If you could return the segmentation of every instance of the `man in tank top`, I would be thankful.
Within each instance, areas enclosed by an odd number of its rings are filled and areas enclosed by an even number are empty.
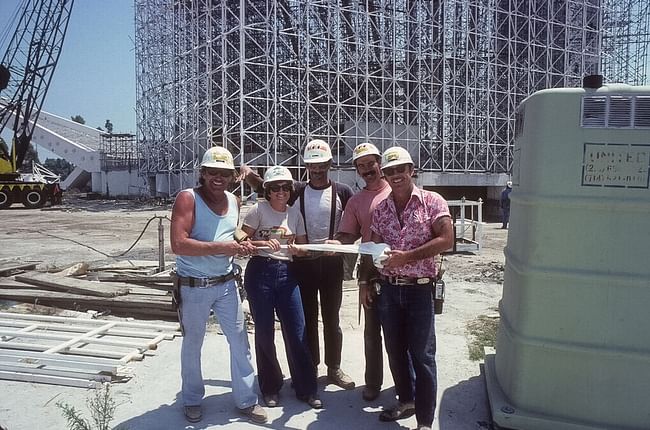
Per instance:
[[[266,411],[258,404],[258,399],[253,389],[255,377],[240,298],[233,270],[233,257],[250,255],[256,253],[254,245],[248,242],[239,243],[233,239],[239,216],[239,200],[227,190],[236,177],[232,154],[223,147],[214,147],[207,150],[200,166],[200,186],[180,191],[172,209],[171,238],[172,251],[177,255],[176,272],[180,293],[180,320],[184,335],[181,352],[181,376],[182,382],[181,397],[186,418],[189,422],[199,422],[202,418],[201,404],[205,391],[201,368],[201,350],[211,309],[217,317],[230,347],[230,362],[233,397],[240,412],[256,423],[265,423],[267,419]]]

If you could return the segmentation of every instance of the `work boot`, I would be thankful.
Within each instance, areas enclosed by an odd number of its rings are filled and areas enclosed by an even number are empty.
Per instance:
[[[419,423],[415,430],[430,430],[432,429],[431,426],[423,425],[419,425]]]
[[[272,408],[277,407],[279,404],[279,399],[278,394],[271,394],[269,395],[265,395],[264,394],[263,399],[267,407]]]
[[[202,415],[201,406],[185,406],[184,409],[184,414],[188,422],[195,423],[201,421],[202,417]]]
[[[268,419],[266,412],[258,403],[249,407],[239,410],[242,414],[248,417],[254,422],[260,424],[266,423]]]
[[[330,382],[346,390],[350,390],[355,388],[355,384],[353,380],[345,373],[339,368],[334,369],[332,368],[328,368],[327,376]]]
[[[323,407],[322,401],[320,399],[317,395],[309,395],[307,396],[298,396],[299,400],[307,403],[311,407],[314,409],[322,409]]]
[[[407,418],[415,414],[415,406],[413,401],[409,402],[399,402],[391,408],[383,410],[379,416],[379,420],[385,422],[395,421],[400,419]]]

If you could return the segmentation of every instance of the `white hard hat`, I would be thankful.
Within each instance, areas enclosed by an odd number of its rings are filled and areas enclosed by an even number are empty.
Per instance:
[[[403,148],[398,146],[394,146],[385,150],[382,156],[382,169],[388,168],[397,165],[406,164],[408,163],[414,165],[413,161],[408,151]]]
[[[374,155],[381,156],[380,152],[374,144],[370,143],[361,143],[354,148],[352,162],[353,160],[353,164],[357,159],[367,155]]]
[[[269,168],[266,172],[264,176],[264,180],[263,187],[272,182],[285,181],[292,183],[293,182],[293,178],[289,169],[283,166],[276,166]]]
[[[328,161],[332,159],[332,155],[330,147],[324,140],[316,139],[309,142],[305,147],[303,159],[304,163],[319,163]]]
[[[217,168],[235,170],[233,158],[232,154],[225,148],[220,146],[216,146],[208,149],[205,153],[203,157],[201,162],[200,167]]]

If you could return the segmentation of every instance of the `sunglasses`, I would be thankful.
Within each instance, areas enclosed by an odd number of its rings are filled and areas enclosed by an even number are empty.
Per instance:
[[[219,176],[223,178],[228,178],[232,176],[233,175],[233,171],[225,169],[205,168],[204,173],[209,176]]]
[[[272,184],[274,185],[269,185],[269,190],[272,192],[280,192],[281,190],[285,192],[291,192],[293,188],[291,184]]]
[[[392,176],[396,174],[402,174],[408,171],[408,167],[406,164],[402,164],[394,167],[390,167],[382,169],[383,172],[385,176]]]

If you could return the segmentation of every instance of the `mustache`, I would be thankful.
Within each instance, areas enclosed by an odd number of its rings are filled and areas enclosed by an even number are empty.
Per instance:
[[[376,172],[372,170],[370,171],[368,171],[362,174],[362,177],[366,177],[375,176],[376,174]]]

